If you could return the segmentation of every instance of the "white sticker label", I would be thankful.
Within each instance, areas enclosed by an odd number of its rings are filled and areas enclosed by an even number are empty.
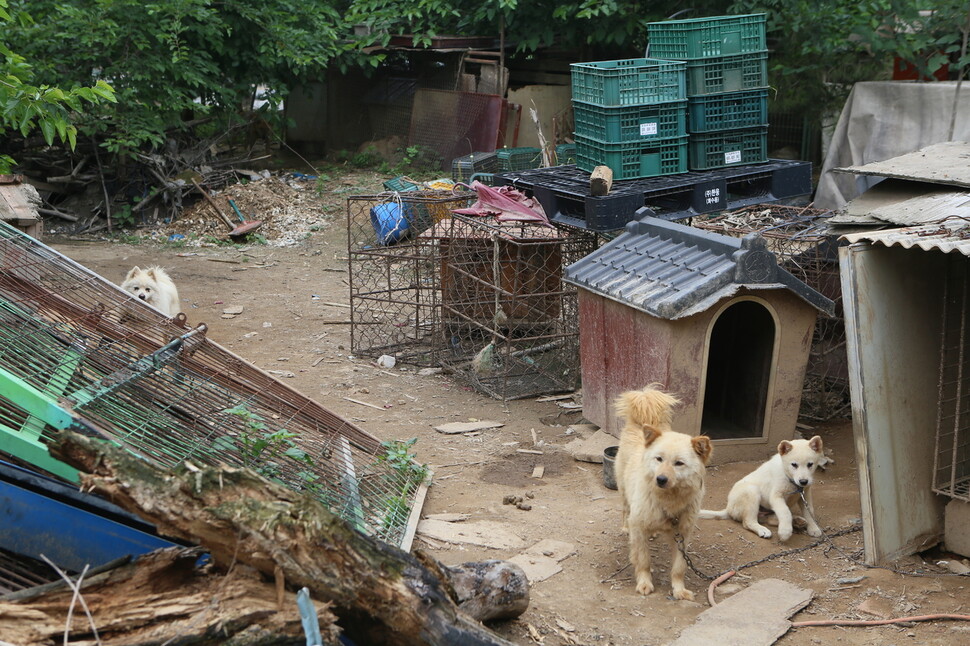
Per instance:
[[[640,123],[640,135],[645,136],[656,135],[658,132],[658,124],[655,122],[651,122],[647,123]]]
[[[741,151],[731,151],[725,153],[725,164],[737,163],[742,160],[742,156]]]

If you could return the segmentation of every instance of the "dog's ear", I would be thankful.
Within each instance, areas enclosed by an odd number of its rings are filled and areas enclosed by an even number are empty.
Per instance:
[[[810,448],[817,453],[823,453],[823,442],[820,436],[816,435],[810,439],[809,444]]]
[[[153,280],[157,280],[156,271],[154,267],[152,267],[147,270],[146,274]]]
[[[782,440],[779,444],[777,448],[778,453],[783,456],[785,455],[793,449],[793,446],[791,442],[786,440]]]
[[[713,450],[713,446],[708,436],[696,436],[691,439],[691,443],[694,451],[700,458],[705,465],[707,465],[712,455]]]
[[[125,280],[128,280],[132,278],[136,275],[141,271],[139,267],[138,266],[134,266],[128,273],[126,276]]]
[[[660,438],[662,432],[654,427],[646,425],[642,425],[642,427],[644,438],[644,446],[647,447]]]

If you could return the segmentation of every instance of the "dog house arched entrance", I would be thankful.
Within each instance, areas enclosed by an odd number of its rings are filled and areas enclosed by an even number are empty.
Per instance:
[[[762,438],[765,434],[770,384],[775,355],[777,328],[773,314],[761,301],[747,299],[737,301],[725,308],[715,320],[708,342],[708,358],[706,370],[701,430],[713,440],[725,439]]]

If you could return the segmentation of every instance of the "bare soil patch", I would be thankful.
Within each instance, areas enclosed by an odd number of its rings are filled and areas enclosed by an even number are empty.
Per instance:
[[[697,593],[697,603],[670,600],[667,549],[657,549],[655,562],[658,591],[647,598],[636,595],[627,563],[626,537],[620,533],[619,494],[604,487],[600,465],[574,461],[562,448],[575,437],[568,425],[581,420],[579,413],[563,413],[556,403],[525,400],[502,402],[483,396],[445,374],[418,376],[418,368],[402,364],[386,370],[371,359],[351,355],[348,310],[333,304],[349,302],[343,205],[347,195],[381,193],[380,178],[372,175],[335,178],[318,205],[319,216],[307,216],[300,234],[281,246],[183,246],[117,243],[104,240],[47,240],[54,248],[109,279],[119,282],[132,265],[158,264],[167,268],[177,283],[189,323],[207,323],[209,337],[266,370],[277,371],[287,383],[384,440],[419,438],[414,448],[420,461],[430,465],[435,475],[424,506],[424,514],[458,513],[474,521],[498,522],[529,545],[550,537],[573,544],[576,553],[561,561],[562,571],[533,586],[530,608],[522,617],[493,626],[498,632],[517,644],[665,644],[672,640],[706,608],[707,581],[689,571],[687,585]],[[859,566],[853,559],[861,556],[862,534],[855,531],[822,546],[750,566],[718,589],[721,598],[761,578],[777,577],[814,590],[816,599],[795,619],[875,618],[859,606],[873,598],[895,616],[943,612],[966,612],[970,605],[969,580],[950,576],[915,577]],[[861,517],[851,423],[843,420],[816,427],[836,461],[822,475],[814,496],[821,527],[831,533],[857,524]],[[786,545],[758,538],[731,521],[700,521],[689,553],[698,569],[711,575],[814,542],[805,533],[796,533]],[[836,643],[952,645],[970,641],[970,626],[956,621],[858,628],[807,628],[790,631],[778,643],[789,646]],[[447,564],[514,557],[520,550],[498,550],[419,538],[414,544]],[[721,508],[732,484],[756,465],[749,462],[709,468],[706,507]],[[464,435],[445,435],[432,429],[443,422],[495,419],[505,426]],[[941,570],[928,561],[914,557],[895,564],[900,570]],[[247,203],[241,195],[237,203],[246,214],[267,220],[268,206]],[[505,496],[528,496],[529,510],[503,503]],[[224,308],[241,305],[242,313],[222,319]],[[541,478],[531,477],[537,465],[545,467]],[[380,410],[350,400],[378,405]]]

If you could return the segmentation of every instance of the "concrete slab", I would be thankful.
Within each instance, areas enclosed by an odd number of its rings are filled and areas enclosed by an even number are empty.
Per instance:
[[[498,428],[504,426],[504,423],[484,420],[485,421],[465,422],[455,422],[442,424],[434,427],[435,430],[446,434],[457,434]]]
[[[434,539],[457,544],[466,543],[497,549],[522,549],[526,542],[503,525],[495,522],[485,521],[452,523],[440,520],[424,519],[418,523],[417,530],[418,534]]]
[[[576,553],[575,546],[571,543],[566,542],[553,539],[544,539],[525,550],[528,554],[544,556],[555,560],[559,562]]]
[[[970,503],[957,499],[953,499],[946,505],[944,513],[944,541],[948,550],[966,557],[970,557]]]
[[[534,583],[545,580],[562,571],[562,567],[557,560],[545,556],[526,553],[522,553],[507,559],[520,566],[525,573],[529,582]]]
[[[576,460],[594,463],[602,463],[603,459],[603,450],[610,446],[618,445],[618,439],[602,430],[598,430],[589,437],[574,440],[570,442],[564,447],[566,451],[573,455]]]
[[[789,630],[791,623],[788,618],[809,604],[813,596],[812,591],[778,579],[763,579],[700,614],[694,624],[685,629],[670,646],[707,646],[714,644],[721,646],[769,646]]]

